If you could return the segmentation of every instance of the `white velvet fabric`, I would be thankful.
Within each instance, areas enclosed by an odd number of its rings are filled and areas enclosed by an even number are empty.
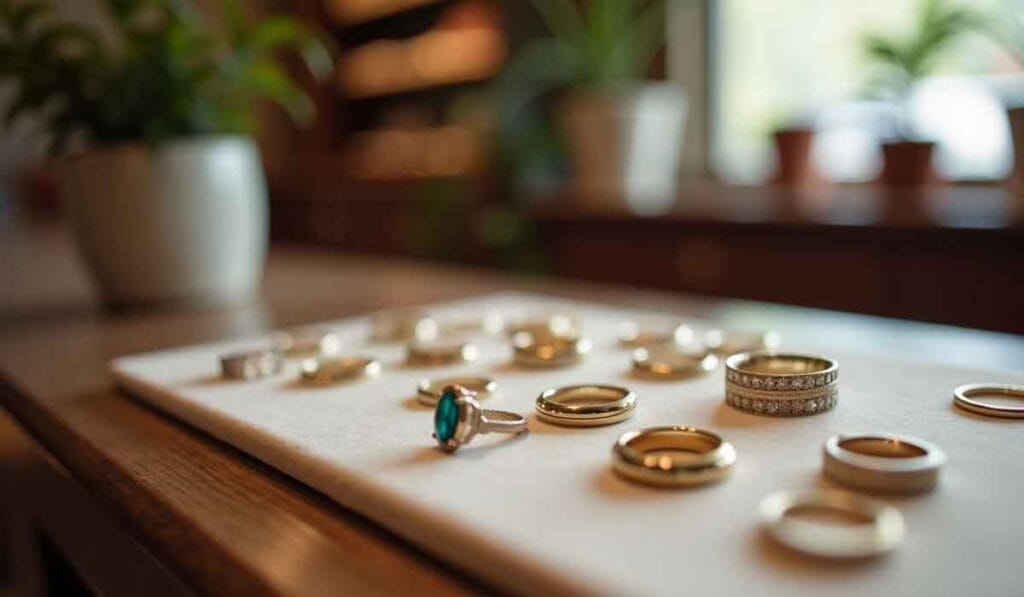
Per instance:
[[[346,352],[376,355],[385,363],[380,378],[316,390],[297,385],[295,360],[280,377],[249,383],[220,380],[218,355],[229,350],[260,345],[262,338],[122,358],[111,364],[117,380],[135,395],[298,479],[440,556],[514,591],[533,593],[772,595],[933,595],[1010,596],[1024,593],[1024,421],[985,419],[956,410],[950,402],[955,385],[979,381],[1024,382],[1024,375],[984,373],[838,351],[828,346],[782,344],[784,348],[826,353],[840,362],[840,398],[836,410],[818,416],[782,419],[750,416],[723,405],[723,369],[695,380],[666,383],[635,380],[629,374],[629,351],[616,346],[615,327],[633,313],[595,305],[560,303],[579,316],[595,348],[583,364],[565,370],[527,371],[512,366],[506,338],[481,339],[481,359],[465,366],[424,369],[403,366],[403,346],[369,344],[366,318],[330,323],[345,339]],[[773,544],[758,531],[756,512],[759,500],[774,489],[832,485],[820,476],[822,444],[832,433],[881,430],[918,436],[940,445],[950,457],[935,493],[918,497],[884,498],[904,512],[909,533],[903,547],[886,559],[843,565],[801,557]],[[610,447],[619,434],[635,427],[683,423],[715,430],[735,446],[739,457],[732,476],[720,484],[696,489],[653,489],[630,484],[609,471]],[[423,378],[457,373],[490,375],[499,381],[500,391],[483,406],[530,414],[530,432],[520,437],[481,436],[451,456],[439,452],[431,439],[432,411],[415,401],[416,384]],[[639,395],[636,413],[629,421],[603,428],[559,428],[532,417],[534,397],[548,387],[591,382],[627,385]],[[431,309],[463,318],[494,308],[519,314],[559,307],[551,299],[521,295],[493,295]],[[302,567],[302,550],[276,555]]]

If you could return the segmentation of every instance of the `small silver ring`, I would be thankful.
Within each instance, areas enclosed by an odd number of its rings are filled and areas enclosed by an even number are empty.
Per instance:
[[[946,460],[945,454],[937,446],[921,439],[891,434],[844,434],[831,437],[825,443],[823,451],[823,472],[834,481],[856,488],[872,491],[898,493],[920,493],[932,490],[937,483],[939,472]]]
[[[266,349],[233,353],[224,355],[220,358],[222,374],[226,379],[245,380],[255,380],[279,373],[282,369],[284,361],[283,355],[278,351]]]
[[[434,417],[434,432],[432,436],[442,449],[447,452],[453,452],[463,445],[470,442],[477,434],[496,433],[517,434],[527,431],[528,420],[520,414],[504,411],[482,409],[472,392],[461,386],[449,385],[444,388],[435,408]]]
[[[902,542],[905,532],[903,518],[898,510],[880,501],[837,490],[777,491],[762,500],[759,507],[761,522],[766,532],[781,544],[807,554],[834,559],[856,559],[880,555],[892,550]],[[863,520],[865,524],[846,527],[805,520],[794,516],[799,510],[816,511],[829,511],[848,517]]]

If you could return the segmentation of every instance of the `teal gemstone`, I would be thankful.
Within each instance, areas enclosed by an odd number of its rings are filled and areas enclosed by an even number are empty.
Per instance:
[[[434,419],[435,435],[438,442],[444,444],[454,436],[459,419],[459,407],[456,401],[456,396],[454,392],[450,391],[446,391],[442,395],[436,406]]]

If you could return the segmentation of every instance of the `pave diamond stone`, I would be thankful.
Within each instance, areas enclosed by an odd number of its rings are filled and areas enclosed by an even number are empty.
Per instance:
[[[438,442],[444,444],[454,437],[459,419],[459,407],[456,401],[455,393],[451,391],[445,391],[442,395],[438,402],[435,410],[434,423],[434,430],[435,436]]]
[[[773,379],[769,378],[767,379],[766,379],[764,383],[764,387],[769,390],[774,388],[775,387],[775,383]]]
[[[787,389],[788,385],[787,380],[784,379],[780,379],[776,381],[776,388],[780,390],[783,390]]]
[[[760,388],[762,384],[762,380],[760,378],[756,377],[751,380],[751,385],[755,388]]]
[[[775,403],[774,402],[770,402],[767,406],[767,412],[770,414],[776,414],[779,410],[779,406]]]
[[[791,412],[797,415],[801,414],[804,410],[804,405],[800,402],[795,402],[791,404]]]
[[[752,407],[755,412],[763,412],[764,408],[764,403],[760,400],[756,400],[756,399],[752,401]]]

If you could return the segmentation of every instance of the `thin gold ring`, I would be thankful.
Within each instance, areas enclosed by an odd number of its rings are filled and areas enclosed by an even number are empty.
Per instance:
[[[428,406],[436,406],[446,386],[460,386],[473,393],[477,400],[486,399],[497,391],[498,383],[491,379],[486,377],[452,377],[440,379],[425,379],[420,382],[417,389],[417,400],[421,403]]]
[[[967,384],[957,387],[954,391],[954,404],[963,409],[983,416],[1005,418],[1024,418],[1024,407],[1006,406],[985,402],[971,397],[977,395],[996,395],[1018,399],[1024,399],[1024,386],[1008,384]]]
[[[535,368],[562,367],[578,363],[589,351],[591,346],[588,340],[575,337],[549,336],[539,337],[526,332],[521,332],[513,338],[514,360],[519,365]]]
[[[322,354],[336,354],[341,349],[341,341],[339,335],[332,331],[313,327],[311,328],[300,328],[276,332],[273,334],[272,341],[276,350],[290,357],[311,356]]]
[[[636,405],[636,395],[628,389],[616,386],[604,385],[577,385],[544,390],[535,401],[535,409],[537,418],[549,423],[566,426],[587,427],[608,425],[628,419],[632,415]]]
[[[859,489],[895,493],[920,493],[932,490],[937,483],[939,472],[946,460],[945,453],[932,443],[916,438],[891,434],[845,434],[831,437],[826,441],[823,451],[823,472],[834,481]]]
[[[407,348],[407,364],[415,366],[439,366],[471,361],[478,357],[478,350],[475,345],[464,339],[460,338],[449,339],[444,338],[438,340],[410,342]]]
[[[766,532],[779,543],[806,554],[835,559],[854,559],[880,555],[893,549],[901,543],[905,534],[903,518],[898,510],[880,501],[837,490],[812,490],[798,491],[788,490],[773,493],[762,500],[759,507],[761,522]],[[819,512],[831,512],[847,518],[861,520],[866,523],[848,527],[811,521],[794,516],[798,511]]]
[[[684,426],[662,426],[627,432],[621,436],[613,446],[612,453],[613,471],[632,481],[655,486],[694,486],[718,481],[727,476],[736,460],[736,452],[732,445],[710,431]]]
[[[381,363],[372,357],[350,356],[332,357],[317,357],[304,359],[300,365],[300,380],[304,383],[312,385],[324,385],[348,381],[363,377],[370,377],[378,375],[381,370]]]
[[[671,345],[663,346],[638,348],[633,353],[633,371],[639,376],[657,379],[675,379],[697,375],[712,371],[718,366],[719,360],[715,354],[709,351],[705,351],[698,353],[688,352]]]

